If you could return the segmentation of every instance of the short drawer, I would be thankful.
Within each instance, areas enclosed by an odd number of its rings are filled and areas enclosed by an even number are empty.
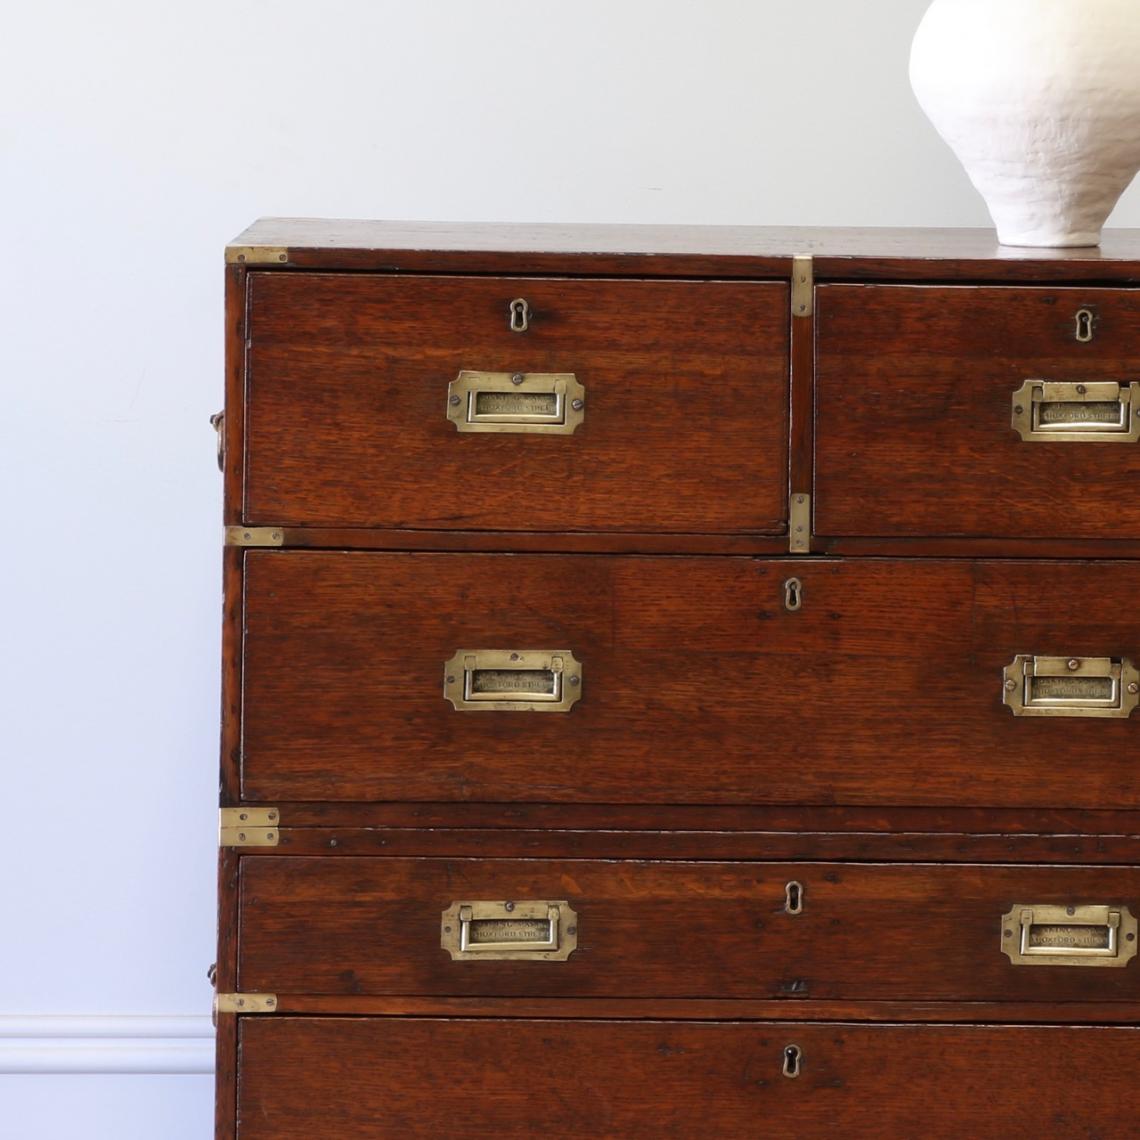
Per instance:
[[[686,804],[859,804],[913,806],[1132,808],[1140,806],[1139,628],[1131,606],[1140,593],[1140,563],[922,560],[774,560],[714,557],[541,556],[252,551],[246,553],[241,791],[249,801],[377,801]]]
[[[1032,1002],[1140,1000],[1136,918],[1140,913],[1140,869],[1112,867],[965,866],[404,858],[275,856],[241,861],[239,987],[242,991],[300,995],[768,999]]]
[[[238,1140],[308,1140],[317,1135],[349,1140],[460,1135],[527,1137],[539,1134],[617,1138],[682,1137],[752,1138],[761,1135],[809,1140],[891,1140],[919,1136],[935,1140],[1002,1140],[1027,1134],[1046,1140],[1132,1136],[1135,1071],[1140,1064],[1140,1029],[757,1023],[310,1018],[244,1017],[239,1025]]]
[[[1140,497],[1133,492],[1140,479],[1140,289],[822,285],[817,293],[816,484],[815,527],[824,536],[944,536],[1098,539],[1140,539]]]
[[[261,272],[249,275],[244,521],[251,524],[484,530],[780,533],[785,528],[788,418],[788,288],[784,283],[435,277]]]

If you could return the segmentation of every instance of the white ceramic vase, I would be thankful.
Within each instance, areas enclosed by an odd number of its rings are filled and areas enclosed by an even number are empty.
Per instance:
[[[1096,246],[1109,214],[1140,168],[1140,0],[934,0],[914,37],[910,67],[911,81],[921,106],[958,157],[988,206],[1003,244],[1021,246]]]

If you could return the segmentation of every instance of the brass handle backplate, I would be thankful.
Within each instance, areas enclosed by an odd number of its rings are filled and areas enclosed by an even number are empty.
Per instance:
[[[447,417],[460,432],[547,434],[572,434],[583,421],[585,412],[585,390],[572,373],[481,372],[464,370],[448,386]]]
[[[1012,396],[1012,426],[1024,441],[1053,442],[1103,442],[1134,443],[1140,440],[1140,382],[1125,384],[1113,382],[1060,382],[1028,380]]]
[[[1001,949],[1014,965],[1064,966],[1122,968],[1136,956],[1138,923],[1127,906],[1089,905],[1069,906],[1017,904],[1002,919]]]
[[[578,923],[577,915],[566,900],[552,901],[456,901],[443,912],[441,923],[441,946],[456,960],[509,960],[564,961],[577,949]]]
[[[1053,657],[1017,655],[1011,665],[1003,670],[1003,701],[1017,717],[1039,716],[1083,718],[1128,718],[1140,703],[1140,673],[1129,658]]]
[[[582,690],[582,665],[569,650],[533,650],[461,649],[445,664],[444,695],[458,711],[507,711],[568,712],[580,697]]]

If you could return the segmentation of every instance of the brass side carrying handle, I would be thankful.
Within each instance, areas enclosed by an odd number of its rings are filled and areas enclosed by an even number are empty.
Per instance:
[[[1003,702],[1019,717],[1040,716],[1094,718],[1129,718],[1140,702],[1140,672],[1129,658],[1088,658],[1017,655],[1011,665],[1003,669]]]
[[[481,901],[454,902],[443,912],[441,922],[441,947],[451,955],[452,960],[508,960],[565,961],[577,948],[578,916],[566,900],[548,901]]]
[[[1138,923],[1127,906],[1094,905],[1072,906],[1017,904],[1002,919],[1001,949],[1014,965],[1123,968],[1136,956]]]
[[[445,664],[444,696],[459,711],[503,711],[568,712],[580,697],[582,690],[582,665],[569,650],[535,650],[461,649]]]
[[[1012,396],[1012,426],[1024,441],[1057,442],[1105,442],[1134,443],[1140,440],[1140,382],[1125,384],[1113,382],[1062,382],[1028,380]]]
[[[572,434],[583,421],[585,412],[585,391],[573,373],[484,372],[463,370],[448,386],[447,417],[459,432],[550,434]]]

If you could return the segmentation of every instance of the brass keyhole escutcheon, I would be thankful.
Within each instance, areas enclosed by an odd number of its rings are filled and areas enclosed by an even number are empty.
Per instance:
[[[785,912],[790,915],[799,915],[803,913],[805,892],[802,884],[797,881],[791,881],[785,887]]]
[[[802,1070],[802,1050],[797,1044],[790,1044],[784,1048],[782,1072],[785,1077],[792,1079],[798,1078]]]
[[[803,600],[803,585],[799,578],[793,577],[784,582],[784,607],[789,612],[797,612],[802,608]]]
[[[524,298],[518,298],[510,302],[509,311],[509,320],[511,332],[522,333],[527,331],[532,313],[528,301]]]
[[[1095,315],[1093,311],[1087,308],[1081,308],[1076,315],[1076,340],[1081,343],[1090,343],[1094,339],[1095,331]]]

